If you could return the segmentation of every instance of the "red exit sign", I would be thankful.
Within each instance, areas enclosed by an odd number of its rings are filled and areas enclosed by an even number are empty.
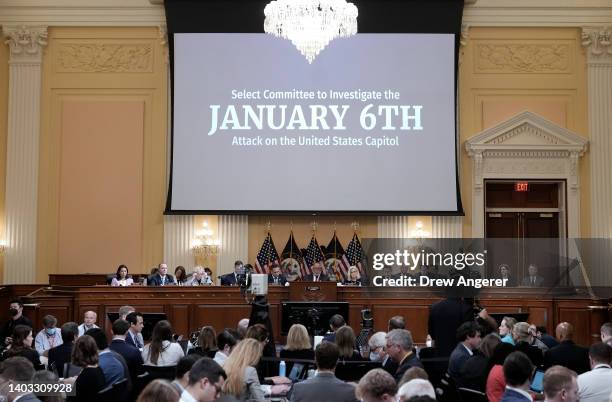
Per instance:
[[[529,183],[527,182],[515,182],[514,189],[517,192],[528,192],[529,190]]]

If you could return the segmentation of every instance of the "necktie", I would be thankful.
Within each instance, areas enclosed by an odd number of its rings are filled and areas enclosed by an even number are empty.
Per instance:
[[[535,285],[535,277],[532,277],[532,285],[536,286]]]
[[[319,281],[318,280],[318,276],[315,276],[314,279],[315,282]]]
[[[274,283],[277,284],[278,284],[278,277],[275,277],[274,279]]]
[[[165,276],[162,276],[161,281],[161,286],[164,286],[165,284]]]

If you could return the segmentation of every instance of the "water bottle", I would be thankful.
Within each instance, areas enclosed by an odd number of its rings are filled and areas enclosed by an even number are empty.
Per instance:
[[[285,361],[281,361],[279,365],[279,376],[284,377],[286,376],[286,365]]]

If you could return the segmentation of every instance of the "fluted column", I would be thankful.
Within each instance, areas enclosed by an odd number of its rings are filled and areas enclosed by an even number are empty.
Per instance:
[[[233,271],[233,265],[236,260],[240,260],[246,263],[248,256],[248,216],[244,215],[220,215],[219,220],[218,229],[220,241],[220,248],[217,262],[218,274],[223,274]]]
[[[411,237],[409,225],[408,216],[378,216],[378,238],[409,238]]]
[[[7,153],[5,209],[6,219],[6,233],[7,249],[5,255],[4,284],[19,284],[34,283],[36,279],[36,246],[39,150],[41,86],[41,72],[43,48],[46,44],[47,32],[46,27],[15,27],[3,26],[3,33],[10,48]]]
[[[432,216],[432,238],[462,238],[462,223],[463,217],[459,216]]]
[[[612,238],[612,212],[609,204],[612,199],[612,159],[609,155],[612,155],[612,48],[611,43],[612,31],[610,27],[597,27],[595,28],[584,28],[582,32],[582,44],[586,49],[587,53],[588,89],[588,110],[589,116],[591,179],[591,237],[598,238]]]
[[[189,271],[194,264],[195,258],[191,251],[191,242],[195,235],[194,215],[169,215],[164,217],[164,261],[168,266],[173,268],[179,265],[183,266]]]

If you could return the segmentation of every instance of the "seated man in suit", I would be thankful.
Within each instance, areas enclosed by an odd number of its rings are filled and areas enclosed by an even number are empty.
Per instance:
[[[469,321],[460,325],[456,332],[456,336],[458,341],[457,345],[451,354],[449,359],[448,374],[457,382],[461,375],[462,368],[467,360],[473,355],[474,351],[479,347],[481,340],[481,334],[477,323],[473,321]]]
[[[560,342],[560,344],[548,350],[544,356],[544,366],[548,368],[554,365],[562,365],[574,371],[579,375],[590,370],[588,353],[588,349],[577,345],[573,342],[574,328],[569,322],[561,322],[556,329],[556,334],[557,338]]]
[[[577,378],[576,373],[562,366],[554,366],[547,370],[544,375],[542,384],[546,402],[578,402],[579,400],[583,402],[589,402],[589,400],[583,400],[582,396],[579,397]],[[600,397],[593,400],[598,401],[603,401],[608,400],[609,392],[604,398]]]
[[[398,364],[398,368],[394,374],[394,377],[398,383],[406,371],[413,367],[418,367],[423,368],[423,366],[417,355],[413,350],[413,341],[410,331],[403,329],[395,329],[386,334],[386,349],[387,353],[392,360]]]
[[[523,353],[519,351],[514,351],[505,360],[503,366],[503,371],[506,382],[506,388],[504,393],[500,402],[532,402],[533,399],[529,393],[530,385],[530,381],[534,367],[528,357]]]
[[[287,281],[286,277],[282,274],[281,269],[281,267],[277,264],[272,264],[271,268],[270,269],[271,273],[268,276],[268,283],[271,284],[284,286],[288,282]]]
[[[338,329],[347,324],[343,316],[339,314],[335,314],[330,318],[329,322],[330,332],[327,333],[323,338],[324,341],[333,342],[335,342],[335,334]]]
[[[150,277],[146,283],[150,286],[160,286],[175,285],[176,281],[172,275],[168,274],[168,268],[166,263],[160,263],[158,267],[158,273]]]
[[[244,266],[241,260],[237,260],[234,264],[234,272],[220,276],[220,286],[236,286],[238,282],[238,276],[244,273]]]
[[[74,341],[78,336],[79,329],[75,322],[65,322],[61,328],[61,335],[63,343],[60,345],[50,349],[48,353],[48,363],[50,370],[53,368],[57,371],[58,377],[65,377],[64,372],[65,363],[71,363],[71,357]]]
[[[339,352],[338,347],[334,343],[323,341],[317,347],[315,351],[315,360],[317,368],[315,376],[303,382],[297,383],[293,386],[289,400],[297,402],[326,401],[333,400],[336,402],[356,402],[355,391],[354,386],[346,383],[336,378],[334,373],[339,356]]]
[[[109,349],[123,357],[127,365],[129,373],[133,381],[135,381],[137,376],[143,373],[143,365],[144,363],[140,351],[133,345],[127,343],[126,340],[130,326],[130,322],[120,319],[116,319],[112,326],[112,331],[113,337]]]
[[[528,271],[529,275],[523,278],[521,285],[523,286],[536,287],[542,287],[544,280],[544,278],[538,275],[538,267],[534,264],[530,264],[528,267]]]
[[[212,280],[209,275],[207,275],[203,267],[197,266],[186,284],[188,286],[193,286],[212,285]]]
[[[126,320],[130,325],[125,338],[126,343],[135,347],[142,352],[144,346],[144,342],[142,334],[142,330],[144,326],[143,314],[139,312],[133,311],[126,316]]]
[[[325,274],[321,273],[323,272],[323,267],[321,262],[315,262],[312,266],[312,274],[307,275],[304,277],[304,281],[312,281],[316,282],[323,281],[329,281],[329,277]]]

